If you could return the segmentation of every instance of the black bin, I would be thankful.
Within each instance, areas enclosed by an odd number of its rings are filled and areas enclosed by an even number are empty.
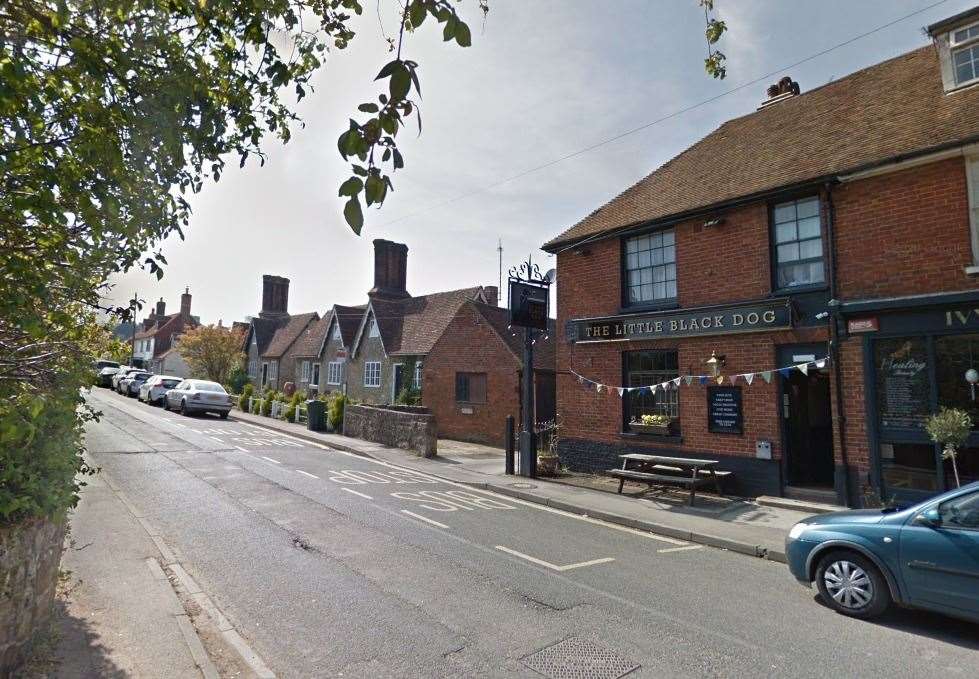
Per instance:
[[[306,400],[307,418],[307,428],[311,431],[325,431],[325,404],[322,400]]]

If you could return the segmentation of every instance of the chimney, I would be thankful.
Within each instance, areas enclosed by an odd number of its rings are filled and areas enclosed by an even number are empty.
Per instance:
[[[161,318],[166,315],[165,310],[165,302],[162,296],[156,304],[155,313],[156,318]]]
[[[370,298],[395,299],[402,299],[410,297],[406,290],[406,267],[408,247],[404,244],[381,239],[377,239],[373,241],[375,251],[374,286],[368,293]]]
[[[489,306],[498,306],[499,290],[498,286],[483,286],[483,292]]]
[[[155,324],[157,320],[156,316],[152,312],[149,316],[143,320],[142,325],[142,330],[145,331],[147,330]]]
[[[181,316],[188,318],[190,317],[191,305],[191,301],[192,297],[189,291],[189,287],[185,288],[185,292],[181,296],[181,305],[180,312]]]
[[[799,95],[801,90],[797,82],[786,76],[781,79],[776,83],[768,87],[766,91],[768,99],[762,102],[758,109],[765,108],[776,103]]]
[[[288,303],[289,279],[280,276],[270,275],[263,275],[262,307],[259,318],[276,318],[288,316]]]

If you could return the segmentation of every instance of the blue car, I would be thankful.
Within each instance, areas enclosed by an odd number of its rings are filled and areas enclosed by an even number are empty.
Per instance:
[[[926,609],[979,622],[979,481],[907,508],[844,511],[810,517],[793,526],[786,540],[786,555],[790,570],[796,579],[808,587],[815,582],[822,599],[839,613],[861,618],[871,618],[884,612],[892,602],[902,606]]]

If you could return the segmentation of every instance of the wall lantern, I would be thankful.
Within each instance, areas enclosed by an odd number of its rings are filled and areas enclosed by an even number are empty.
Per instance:
[[[979,384],[979,371],[973,368],[969,368],[965,373],[965,380],[969,383],[971,392],[971,397],[974,402],[976,400],[975,395],[975,387],[978,382]]]
[[[720,375],[721,369],[725,364],[725,356],[723,355],[717,356],[716,352],[712,351],[711,357],[704,362],[710,373],[711,377],[716,378]]]

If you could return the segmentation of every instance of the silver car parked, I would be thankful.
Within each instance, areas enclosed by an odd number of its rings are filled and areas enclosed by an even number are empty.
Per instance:
[[[164,395],[164,408],[168,410],[179,410],[181,414],[188,415],[192,413],[207,412],[218,414],[222,419],[226,419],[232,406],[232,399],[223,386],[218,383],[210,381],[193,379],[185,379]]]

